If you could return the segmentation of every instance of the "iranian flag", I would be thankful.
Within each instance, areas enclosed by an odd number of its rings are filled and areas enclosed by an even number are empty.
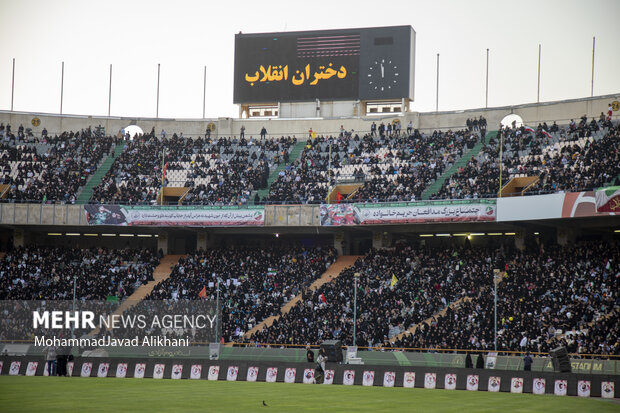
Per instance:
[[[597,212],[605,212],[620,213],[620,186],[612,186],[614,187],[601,188],[596,191],[595,196],[595,203]]]
[[[524,128],[526,132],[531,132],[529,133],[535,134],[535,130],[532,128],[528,126],[525,126]]]

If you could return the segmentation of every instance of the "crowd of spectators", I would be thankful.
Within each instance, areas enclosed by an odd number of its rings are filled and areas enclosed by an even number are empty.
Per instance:
[[[424,189],[438,178],[445,170],[478,141],[478,134],[467,130],[451,131],[436,131],[428,135],[408,127],[408,133],[401,133],[400,129],[384,128],[379,127],[379,134],[369,134],[361,137],[356,134],[343,132],[337,137],[320,136],[306,141],[306,146],[299,159],[290,166],[281,171],[278,178],[271,186],[269,195],[264,201],[270,203],[321,203],[327,196],[328,190],[338,183],[355,182],[364,182],[350,200],[362,202],[407,201],[419,199]]]
[[[431,199],[460,199],[496,197],[500,188],[500,143],[503,143],[501,156],[503,164],[502,177],[502,186],[515,176],[538,176],[537,183],[528,188],[529,193],[546,193],[562,191],[575,191],[592,190],[614,181],[620,173],[620,157],[619,144],[620,125],[615,126],[604,117],[598,121],[592,119],[589,123],[585,114],[577,124],[574,120],[566,127],[559,127],[555,121],[550,127],[545,122],[534,129],[514,125],[500,129],[498,136],[490,140],[477,157],[472,157],[466,165],[446,180],[438,192],[432,195]]]
[[[187,187],[188,191],[183,198],[183,203],[188,204],[217,205],[232,205],[247,204],[253,192],[266,187],[269,171],[280,163],[288,160],[289,148],[296,143],[295,138],[285,138],[262,140],[240,138],[224,138],[214,139],[210,137],[186,138],[181,135],[174,134],[170,137],[156,137],[153,133],[139,136],[126,142],[124,151],[116,160],[100,184],[94,190],[91,202],[108,202],[134,204],[147,203],[155,203],[162,186],[171,187]]]
[[[567,246],[543,246],[525,251],[501,248],[480,248],[467,246],[435,249],[399,245],[392,249],[374,251],[315,292],[306,294],[304,300],[268,328],[264,328],[250,338],[253,343],[315,344],[337,338],[347,344],[352,342],[353,326],[354,276],[359,273],[357,299],[357,345],[362,346],[409,348],[490,350],[494,349],[493,322],[493,268],[502,269],[498,290],[498,350],[545,352],[565,343],[571,351],[587,354],[620,354],[617,325],[619,309],[618,288],[620,246],[616,243],[591,242]],[[416,325],[421,325],[414,334],[407,333],[393,343],[389,339]],[[437,315],[442,309],[448,309],[443,316]]]
[[[323,274],[328,267],[335,261],[336,253],[332,247],[305,248],[292,246],[285,248],[280,247],[264,248],[240,247],[214,248],[192,254],[180,259],[168,279],[157,285],[148,298],[152,300],[170,299],[181,300],[185,299],[196,300],[203,298],[216,303],[219,280],[219,296],[222,309],[221,335],[225,341],[239,341],[244,333],[269,316],[278,314],[282,306]]]
[[[506,257],[505,272],[498,288],[498,350],[546,352],[560,345],[565,345],[573,352],[587,354],[620,354],[620,343],[618,339],[618,329],[608,328],[617,325],[620,302],[618,298],[618,278],[620,274],[620,266],[617,260],[620,247],[617,243],[605,244],[598,242],[591,242],[562,247],[552,246],[529,252],[514,251]],[[435,317],[412,335],[407,335],[396,343],[395,347],[411,347],[449,349],[457,348],[488,351],[494,348],[493,322],[494,316],[493,287],[491,282],[479,282],[471,297],[472,301],[463,301],[454,310],[450,309],[442,316]],[[603,319],[605,324],[598,324],[598,319]]]
[[[64,132],[59,135],[49,136],[46,132],[36,139],[29,130],[26,135],[21,125],[17,136],[10,132],[10,126],[6,125],[0,133],[0,183],[10,185],[5,199],[20,201],[37,201],[74,203],[79,190],[96,170],[103,157],[111,150],[113,137],[97,137],[90,128],[77,132]]]
[[[78,249],[58,247],[32,247],[28,246],[15,249],[5,255],[0,261],[0,300],[73,300],[74,276],[76,281],[75,292],[77,300],[104,300],[109,296],[115,296],[120,299],[129,296],[139,285],[153,280],[153,270],[160,260],[148,250],[126,249]]]
[[[352,342],[353,330],[354,278],[359,273],[357,297],[357,345],[362,346],[386,345],[390,337],[429,317],[453,302],[467,295],[476,288],[476,282],[481,275],[490,272],[496,261],[502,261],[501,252],[484,249],[469,249],[461,247],[439,249],[419,248],[400,244],[392,249],[374,250],[344,271],[335,279],[314,292],[306,294],[305,299],[277,321],[270,327],[256,333],[250,340],[257,342],[296,344],[317,344],[324,340],[339,339],[348,344]]]

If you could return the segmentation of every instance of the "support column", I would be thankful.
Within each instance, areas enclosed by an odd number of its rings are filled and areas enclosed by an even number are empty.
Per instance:
[[[23,247],[25,243],[25,234],[23,230],[15,230],[13,234],[13,246],[14,248]]]
[[[521,229],[516,231],[515,232],[514,240],[516,248],[522,251],[525,249],[526,242],[526,238],[527,234],[525,230]]]
[[[208,235],[207,233],[203,231],[204,232],[198,232],[197,235],[197,241],[196,250],[199,251],[206,251],[208,247],[207,242]]]
[[[392,242],[392,234],[381,231],[373,231],[372,246],[374,249],[389,248]]]
[[[576,238],[578,234],[576,229],[570,228],[557,228],[557,243],[562,246],[565,246],[574,243]]]
[[[336,250],[339,256],[343,255],[345,254],[345,250],[344,245],[345,236],[344,232],[340,231],[340,232],[335,233],[333,239],[333,246]]]
[[[158,235],[157,247],[157,251],[162,250],[164,255],[167,255],[169,250],[169,235],[168,231],[161,231]]]

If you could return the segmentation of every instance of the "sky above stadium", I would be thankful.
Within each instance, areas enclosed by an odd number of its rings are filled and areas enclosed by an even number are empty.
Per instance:
[[[238,108],[233,102],[234,35],[240,31],[245,33],[331,29],[399,25],[410,25],[417,31],[414,111],[435,111],[436,87],[436,54],[440,55],[439,111],[485,107],[486,48],[490,49],[489,74],[489,107],[536,102],[537,86],[538,44],[542,45],[540,101],[549,101],[590,96],[593,35],[596,39],[594,96],[620,92],[620,23],[620,0],[480,1],[325,1],[299,2],[276,0],[262,1],[104,0],[0,0],[0,110],[11,109],[11,80],[13,57],[15,64],[14,110],[55,113],[60,111],[61,62],[65,61],[63,114],[108,115],[109,65],[113,64],[111,116],[155,117],[156,109],[157,63],[161,64],[159,116],[169,118],[201,118],[203,107],[203,69],[207,67],[206,117],[238,117]]]

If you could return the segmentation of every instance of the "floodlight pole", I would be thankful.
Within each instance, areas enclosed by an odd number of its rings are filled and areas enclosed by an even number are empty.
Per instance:
[[[485,108],[488,108],[488,93],[489,73],[489,50],[487,47],[486,52],[486,78],[485,97]]]
[[[64,84],[64,62],[63,60],[61,67],[61,85],[60,104],[60,114],[62,115],[63,108],[63,104]]]
[[[11,95],[11,112],[13,111],[14,95],[14,89],[15,71],[15,58],[13,58],[12,65],[12,76]]]
[[[537,93],[537,103],[541,102],[540,101],[540,81],[541,61],[541,44],[539,44],[538,52],[539,50],[538,57],[538,74]]]
[[[437,74],[436,89],[436,112],[438,112],[438,106],[439,96],[438,98],[439,90],[439,53],[437,53],[437,70],[436,76]]]
[[[220,283],[219,276],[217,280],[216,295],[216,327],[217,343],[219,343],[220,342],[221,334],[219,334],[220,324],[220,314],[221,314],[219,302],[220,294]]]
[[[353,346],[356,346],[356,333],[357,307],[357,284],[358,278],[360,274],[355,272],[354,277],[354,307],[353,338]]]
[[[76,275],[74,275],[73,280],[73,298],[72,309],[75,315],[76,296],[76,285],[77,279]],[[71,334],[72,334],[72,338],[75,338],[74,331],[74,327],[72,323]]]
[[[494,282],[494,350],[497,351],[497,275],[499,274],[499,270],[495,271],[495,269],[493,274]]]
[[[593,95],[594,78],[594,74],[595,54],[595,37],[593,37],[592,56],[592,64],[591,83],[591,98]]]
[[[331,169],[332,151],[332,145],[330,142],[329,147],[328,167],[327,175],[328,181],[328,187],[327,202],[329,205],[330,201],[330,196],[332,188],[331,189],[331,184],[330,173]],[[311,135],[310,138],[312,139]]]
[[[162,151],[162,175],[161,186],[160,201],[160,205],[163,205],[164,199],[165,178],[165,146]]]
[[[203,120],[205,118],[206,100],[206,64],[204,67],[203,92],[203,107],[202,116]]]
[[[503,134],[501,129],[501,127],[499,131],[500,137],[500,162],[499,166],[500,170],[499,179],[499,198],[503,197],[502,196],[502,181],[503,175],[502,177],[503,169]]]
[[[159,118],[159,100],[160,80],[160,65],[158,62],[157,75],[157,88],[156,107],[156,118]]]
[[[109,71],[109,90],[108,109],[108,117],[110,117],[111,109],[111,102],[112,84],[112,64],[110,64]]]

